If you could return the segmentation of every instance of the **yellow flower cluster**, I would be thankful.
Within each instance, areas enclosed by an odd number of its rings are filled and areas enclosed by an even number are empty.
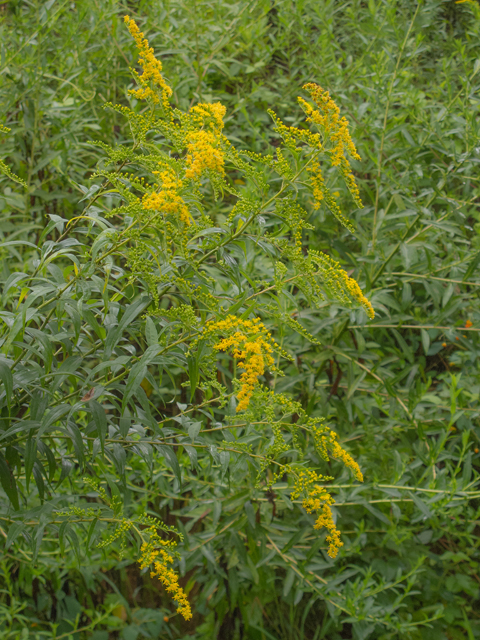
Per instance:
[[[150,83],[160,89],[162,94],[162,102],[165,108],[169,107],[168,100],[172,93],[172,90],[165,81],[161,73],[162,69],[161,62],[155,58],[153,48],[150,47],[148,41],[138,27],[134,20],[129,18],[129,16],[125,16],[124,19],[130,33],[136,42],[137,48],[140,54],[139,63],[143,70],[143,74],[137,77],[142,87],[129,92],[139,99],[145,99],[150,98],[154,103],[158,104],[160,100],[156,91],[151,88]]]
[[[314,207],[319,208],[323,199],[324,199],[325,185],[320,163],[318,161],[314,161],[307,169],[311,174],[310,183],[312,187],[312,191],[314,198]]]
[[[298,98],[299,103],[307,115],[307,121],[322,127],[333,146],[328,152],[333,166],[339,166],[348,188],[359,208],[363,207],[355,179],[351,171],[350,164],[346,156],[347,153],[357,160],[361,160],[349,132],[347,119],[340,116],[339,108],[330,96],[329,92],[324,90],[320,86],[313,83],[307,83],[303,88],[310,93],[311,98],[320,109],[316,110],[302,98]],[[320,201],[323,197],[318,197],[318,193],[323,190],[323,178],[320,172],[318,179],[317,172],[312,172],[311,182],[316,202]]]
[[[153,173],[158,176],[162,183],[162,189],[158,192],[154,192],[144,196],[143,201],[143,208],[147,210],[155,210],[162,211],[168,214],[175,214],[186,226],[190,225],[190,216],[188,208],[182,198],[178,193],[183,185],[182,181],[178,179],[173,169],[169,165],[164,165],[162,171],[154,171]]]
[[[176,545],[170,541],[164,541],[158,535],[154,534],[148,543],[143,543],[141,549],[141,554],[138,561],[142,570],[153,563],[154,568],[150,573],[151,578],[158,577],[166,590],[178,604],[177,611],[187,620],[192,618],[191,608],[185,593],[178,583],[178,576],[173,570],[168,568],[168,564],[173,563],[173,557],[167,550]]]
[[[354,177],[351,171],[350,165],[347,159],[343,158],[341,163],[340,170],[348,188],[355,202],[359,208],[363,208],[363,204],[361,200],[360,195],[359,189]]]
[[[314,530],[318,530],[325,528],[329,531],[329,535],[327,535],[326,540],[329,545],[328,554],[331,558],[335,558],[338,553],[339,548],[344,545],[340,538],[340,531],[336,528],[329,502],[322,501],[324,497],[325,493],[321,493],[322,491],[321,487],[316,486],[310,495],[308,499],[304,501],[303,505],[308,513],[316,512],[318,517],[314,525]],[[330,499],[334,502],[330,495],[326,494]]]
[[[340,533],[334,522],[331,507],[335,501],[325,488],[315,483],[328,479],[311,470],[303,470],[297,473],[297,474],[291,498],[296,500],[302,493],[307,494],[301,504],[309,514],[315,512],[318,516],[314,526],[316,530],[326,528],[329,533],[326,539],[329,545],[328,554],[331,558],[335,558],[339,549],[343,544],[340,539]]]
[[[363,306],[369,318],[374,318],[375,314],[374,310],[369,300],[363,293],[358,284],[354,279],[349,277],[346,271],[341,267],[339,263],[329,256],[323,253],[311,249],[309,252],[309,257],[313,263],[319,267],[318,273],[322,278],[325,291],[347,306],[351,306],[352,299]]]
[[[224,153],[220,146],[222,138],[223,118],[227,110],[220,102],[211,104],[200,104],[193,107],[190,112],[192,123],[200,129],[191,133],[189,137],[186,160],[187,168],[185,175],[186,178],[198,179],[206,169],[223,177],[224,173]]]
[[[311,97],[319,108],[319,111],[313,109],[306,101],[299,97],[298,100],[301,105],[307,114],[307,121],[321,126],[335,146],[331,151],[332,163],[335,166],[339,165],[346,151],[354,158],[359,160],[361,159],[350,136],[348,128],[348,122],[345,117],[340,117],[340,112],[338,107],[335,102],[331,99],[328,91],[323,90],[320,86],[313,83],[309,83],[304,85],[303,89],[309,92]]]
[[[369,318],[372,319],[376,316],[372,305],[363,293],[355,279],[349,277],[347,273],[343,269],[340,274],[344,280],[345,286],[351,296],[361,304],[364,308]]]
[[[337,441],[337,434],[332,430],[322,424],[311,424],[311,428],[314,438],[315,445],[325,459],[328,459],[328,448],[331,449],[333,457],[342,460],[346,467],[351,470],[358,481],[363,482],[363,475],[357,462],[353,459],[351,455],[347,453]]]
[[[333,456],[342,460],[346,467],[351,470],[358,481],[363,482],[363,475],[357,462],[353,459],[351,455],[346,452],[336,440],[337,434],[331,430],[330,435],[330,444],[332,448],[332,452]]]
[[[237,412],[247,409],[259,377],[264,373],[267,366],[271,366],[275,363],[272,355],[273,347],[278,346],[272,339],[264,324],[257,317],[253,320],[243,320],[230,314],[225,320],[208,323],[206,334],[225,333],[231,334],[214,345],[214,349],[218,351],[226,351],[233,346],[232,356],[238,361],[238,366],[245,370],[240,377],[241,388],[237,396],[239,403],[237,407]]]
[[[188,154],[186,158],[187,169],[185,175],[186,179],[191,178],[196,179],[200,178],[205,169],[224,176],[224,155],[221,149],[217,148],[217,140],[215,136],[212,132],[202,130],[191,134],[190,140],[187,146]]]
[[[161,550],[163,562],[157,561],[154,564],[154,571],[151,572],[151,577],[158,577],[164,586],[166,590],[178,603],[177,609],[177,613],[180,613],[186,621],[192,618],[191,608],[186,595],[178,583],[178,577],[173,570],[169,569],[168,568],[166,563],[172,561],[171,557],[165,551]]]
[[[221,132],[224,126],[223,119],[226,113],[226,107],[217,101],[216,103],[203,103],[193,106],[190,111],[193,120],[200,126],[212,129],[217,132]]]

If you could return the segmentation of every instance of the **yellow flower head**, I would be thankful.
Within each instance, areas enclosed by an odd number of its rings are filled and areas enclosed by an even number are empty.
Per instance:
[[[290,498],[295,499],[304,494],[302,505],[309,514],[315,512],[318,516],[314,526],[315,531],[325,527],[329,533],[326,540],[329,543],[328,554],[331,558],[335,558],[339,549],[343,544],[340,539],[340,533],[335,524],[330,506],[334,504],[334,500],[325,488],[315,483],[327,479],[312,470],[301,470],[296,476],[294,488]]]
[[[216,351],[227,351],[232,347],[232,356],[238,361],[238,366],[244,370],[240,377],[241,387],[237,397],[239,401],[237,412],[247,408],[260,376],[264,374],[266,367],[274,365],[272,354],[274,344],[268,331],[259,318],[252,320],[243,320],[230,314],[225,320],[209,323],[206,330],[207,334],[227,333],[228,335],[213,346]]]
[[[170,540],[163,540],[152,527],[146,530],[150,535],[150,541],[142,543],[140,557],[138,561],[141,570],[153,564],[153,569],[150,573],[151,578],[157,577],[164,586],[166,591],[178,603],[177,610],[187,621],[192,618],[191,608],[185,593],[179,584],[177,575],[172,569],[168,568],[169,564],[173,563],[174,558],[169,551],[175,549],[176,543]]]
[[[364,295],[355,279],[349,277],[345,271],[342,271],[341,273],[344,280],[345,287],[351,296],[361,304],[364,308],[369,318],[372,319],[376,316],[372,305],[368,299]]]
[[[331,97],[328,91],[323,90],[320,86],[313,83],[307,83],[303,88],[310,93],[311,98],[320,109],[314,110],[304,99],[298,98],[299,102],[307,114],[307,121],[314,123],[322,127],[326,134],[335,145],[331,153],[333,166],[339,165],[346,151],[354,158],[360,160],[360,157],[350,136],[348,128],[348,122],[345,117],[340,117],[340,112],[338,107]]]
[[[315,110],[304,98],[298,97],[299,104],[307,115],[307,121],[319,126],[329,141],[331,146],[327,150],[333,166],[338,166],[350,192],[358,207],[362,208],[363,204],[360,199],[359,190],[354,177],[351,171],[350,164],[347,158],[347,154],[356,159],[361,159],[350,135],[346,118],[340,116],[339,108],[330,96],[329,92],[324,90],[320,86],[313,83],[307,83],[303,88],[309,93],[319,110]],[[319,164],[317,161],[308,169],[311,173],[311,181],[316,207],[325,196],[325,187]]]
[[[218,141],[215,135],[209,131],[202,130],[197,132],[192,133],[187,148],[188,153],[186,159],[187,169],[184,176],[188,179],[196,179],[200,178],[204,171],[209,170],[222,176],[224,175],[224,155],[222,150],[217,147]]]
[[[224,173],[224,153],[221,147],[223,123],[223,118],[227,109],[220,103],[212,103],[210,104],[198,104],[190,110],[190,118],[193,125],[197,130],[192,132],[189,137],[186,160],[187,168],[185,178],[199,179],[204,171],[208,170],[223,177]]]
[[[177,609],[177,613],[180,613],[186,621],[192,618],[191,608],[185,593],[178,583],[178,576],[173,570],[168,568],[167,564],[172,561],[171,557],[164,551],[160,549],[160,553],[162,560],[154,562],[154,570],[151,571],[150,576],[158,578],[165,588],[166,592],[178,603]]]
[[[160,164],[163,170],[154,172],[162,183],[162,187],[160,191],[155,191],[143,197],[143,207],[147,210],[155,210],[163,212],[166,214],[172,214],[187,226],[190,225],[190,216],[188,208],[181,196],[178,193],[183,185],[182,181],[178,179],[173,169],[168,165]]]
[[[226,113],[226,107],[218,102],[216,103],[203,103],[192,107],[190,113],[195,122],[200,126],[214,130],[216,133],[220,133],[224,126],[223,119]]]
[[[140,54],[139,63],[143,70],[143,75],[137,75],[141,88],[135,90],[131,90],[130,93],[139,99],[145,99],[150,98],[155,103],[161,103],[157,92],[159,88],[162,96],[162,102],[165,108],[169,107],[168,100],[173,91],[165,81],[162,75],[162,66],[160,61],[155,58],[153,48],[150,47],[148,41],[140,31],[134,20],[129,18],[129,16],[125,16],[124,19],[130,33],[134,39],[138,50]],[[151,85],[156,89],[155,91]]]

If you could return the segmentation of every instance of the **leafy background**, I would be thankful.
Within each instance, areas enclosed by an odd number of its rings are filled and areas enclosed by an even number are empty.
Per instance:
[[[139,573],[132,554],[122,559],[99,551],[84,532],[43,536],[41,513],[31,516],[38,524],[23,538],[7,518],[0,528],[4,541],[0,622],[5,638],[261,638],[480,638],[479,614],[478,487],[479,454],[477,345],[480,322],[478,303],[480,244],[478,239],[479,159],[480,9],[472,2],[434,1],[308,1],[197,2],[33,1],[11,0],[0,5],[0,102],[3,122],[13,130],[2,136],[2,158],[28,183],[28,190],[2,179],[0,201],[2,283],[32,260],[32,253],[11,241],[37,242],[54,215],[69,219],[80,213],[99,154],[87,141],[122,142],[130,135],[120,115],[101,109],[105,100],[127,104],[134,48],[121,20],[128,12],[148,35],[174,90],[174,101],[184,109],[199,101],[220,100],[227,108],[226,134],[234,144],[257,152],[279,144],[266,110],[273,107],[289,125],[302,119],[295,99],[306,80],[329,89],[349,121],[362,162],[353,163],[365,208],[354,212],[345,192],[339,198],[356,221],[355,237],[345,232],[321,209],[310,221],[317,230],[304,232],[304,244],[331,254],[362,284],[377,313],[374,322],[330,304],[318,312],[302,311],[297,319],[323,343],[320,348],[296,339],[296,360],[279,386],[299,400],[310,415],[326,416],[362,467],[365,485],[352,487],[348,474],[336,481],[336,512],[345,545],[336,561],[329,560],[307,517],[282,498],[266,497],[254,489],[247,469],[234,490],[228,487],[220,466],[205,470],[204,479],[185,472],[181,488],[157,460],[151,469],[137,457],[128,460],[124,500],[140,512],[145,506],[189,533],[180,569],[196,615],[190,624],[171,617],[170,603],[155,583]],[[73,492],[78,453],[72,449],[64,464],[64,500]],[[162,396],[181,402],[181,389],[167,378],[163,380]],[[4,288],[1,309],[10,311],[15,293]],[[30,485],[38,500],[41,480]],[[144,329],[133,324],[129,329],[134,336]],[[116,482],[111,468],[104,477]]]

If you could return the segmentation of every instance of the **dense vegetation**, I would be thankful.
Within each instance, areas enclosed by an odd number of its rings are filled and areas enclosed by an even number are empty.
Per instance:
[[[390,0],[254,0],[233,4],[214,0],[120,2],[116,0],[11,0],[0,5],[0,111],[1,137],[0,212],[2,297],[0,339],[0,513],[1,555],[0,628],[4,639],[76,638],[158,638],[293,639],[480,638],[479,470],[480,456],[478,343],[479,337],[480,197],[480,9],[475,2]],[[349,156],[354,182],[340,155],[334,108],[312,83],[330,91],[361,159],[356,158],[342,128],[342,158]],[[124,24],[125,14],[136,20],[163,66],[161,73],[146,49],[139,65],[133,23]],[[319,125],[309,111],[321,97],[330,116]],[[164,558],[152,578],[146,565]],[[148,65],[150,80],[137,76]]]

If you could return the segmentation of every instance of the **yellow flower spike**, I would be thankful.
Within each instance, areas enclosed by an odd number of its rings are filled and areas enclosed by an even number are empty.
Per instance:
[[[185,175],[186,179],[199,179],[206,169],[224,176],[224,155],[221,149],[217,148],[218,141],[215,135],[208,131],[202,130],[192,134],[187,147],[188,154],[186,158],[187,169]]]
[[[170,166],[165,165],[164,170],[154,172],[162,183],[162,189],[158,192],[153,192],[143,197],[143,208],[147,210],[157,210],[162,211],[167,214],[173,214],[188,227],[190,224],[190,214],[187,206],[182,198],[177,192],[182,188],[183,184],[181,180],[177,179],[175,172]]]
[[[302,501],[303,508],[309,513],[316,513],[317,519],[314,525],[315,530],[325,528],[329,531],[326,540],[329,545],[327,554],[332,558],[335,558],[339,549],[343,544],[340,539],[340,533],[334,522],[331,507],[334,503],[332,496],[327,492],[325,488],[315,483],[327,479],[310,469],[298,472],[291,497],[293,499],[298,498],[302,493],[307,494]]]
[[[303,495],[302,507],[309,513],[314,513],[318,516],[313,528],[317,530],[325,528],[329,531],[326,540],[329,544],[328,553],[330,557],[335,558],[339,549],[343,544],[340,539],[340,533],[334,522],[331,507],[334,503],[334,499],[327,490],[320,482],[333,479],[325,477],[310,469],[294,471],[295,479],[291,499],[294,500]],[[337,434],[323,424],[311,420],[309,426],[313,434],[315,445],[322,457],[328,460],[328,448],[330,448],[333,456],[340,459],[351,470],[358,481],[363,482],[363,476],[358,465],[353,459],[341,446],[337,441]]]
[[[178,577],[175,572],[167,567],[167,563],[171,562],[173,558],[164,552],[162,552],[163,560],[162,562],[158,561],[154,562],[154,569],[150,573],[151,578],[157,577],[163,585],[167,591],[178,604],[177,609],[177,613],[180,613],[186,621],[192,618],[191,608],[185,593],[178,583]]]
[[[341,446],[336,440],[337,434],[331,431],[330,434],[330,444],[332,448],[333,456],[342,460],[346,467],[351,470],[358,481],[363,482],[363,475],[358,464]]]
[[[174,549],[176,545],[174,541],[161,539],[155,530],[148,529],[144,530],[150,534],[150,539],[148,543],[144,542],[141,546],[140,557],[138,560],[141,570],[153,564],[153,570],[149,573],[152,578],[157,577],[164,586],[166,591],[177,603],[177,613],[179,613],[187,620],[192,618],[191,608],[185,593],[179,584],[177,574],[166,565],[172,564],[174,560],[172,554],[165,550],[170,548]]]
[[[330,96],[329,92],[324,90],[320,86],[313,83],[308,83],[302,88],[309,92],[312,99],[319,108],[316,110],[302,98],[298,97],[298,102],[306,114],[308,122],[318,125],[323,130],[326,139],[330,140],[331,146],[326,148],[331,160],[332,166],[338,166],[349,190],[355,202],[359,208],[363,207],[356,182],[351,170],[347,154],[357,160],[361,159],[350,135],[346,118],[340,116],[339,108]],[[315,206],[318,207],[320,203],[326,196],[326,190],[322,173],[318,161],[314,161],[307,170],[311,173],[310,181],[315,201]],[[327,205],[339,220],[348,227],[337,205],[330,196],[327,200]]]
[[[208,170],[224,177],[224,153],[221,147],[222,139],[223,119],[227,109],[220,103],[206,103],[193,106],[189,113],[192,122],[198,130],[192,132],[189,137],[186,160],[187,168],[185,175],[186,179],[199,179],[204,172]]]
[[[161,73],[162,69],[162,65],[160,61],[155,58],[153,49],[149,46],[149,42],[140,31],[134,20],[129,18],[129,16],[125,16],[124,20],[130,33],[134,39],[138,50],[140,54],[139,63],[143,70],[143,74],[137,76],[142,88],[128,91],[133,95],[141,100],[149,98],[155,103],[161,103],[156,91],[152,90],[150,84],[159,89],[162,95],[162,102],[165,108],[169,110],[169,98],[172,94],[172,89],[165,81]]]
[[[314,204],[315,208],[319,208],[324,197],[325,185],[320,163],[318,162],[312,162],[307,171],[311,174],[310,183],[312,187],[312,191],[314,198]]]
[[[226,113],[226,107],[218,102],[216,103],[207,103],[195,105],[191,108],[190,113],[196,121],[198,125],[212,129],[215,133],[219,134],[224,126],[223,119]]]
[[[240,377],[241,388],[237,396],[239,403],[236,410],[238,412],[247,409],[260,376],[264,374],[266,367],[274,365],[274,358],[270,355],[273,351],[271,335],[257,317],[254,321],[240,319],[229,315],[226,320],[210,323],[206,332],[210,333],[223,332],[238,327],[238,329],[230,335],[213,345],[215,350],[225,352],[232,348],[232,355],[238,362],[238,366],[244,370]]]
[[[342,274],[347,289],[351,296],[361,304],[364,308],[369,318],[372,319],[376,316],[373,308],[370,302],[363,294],[358,284],[354,279],[349,277],[346,272],[343,271]]]

